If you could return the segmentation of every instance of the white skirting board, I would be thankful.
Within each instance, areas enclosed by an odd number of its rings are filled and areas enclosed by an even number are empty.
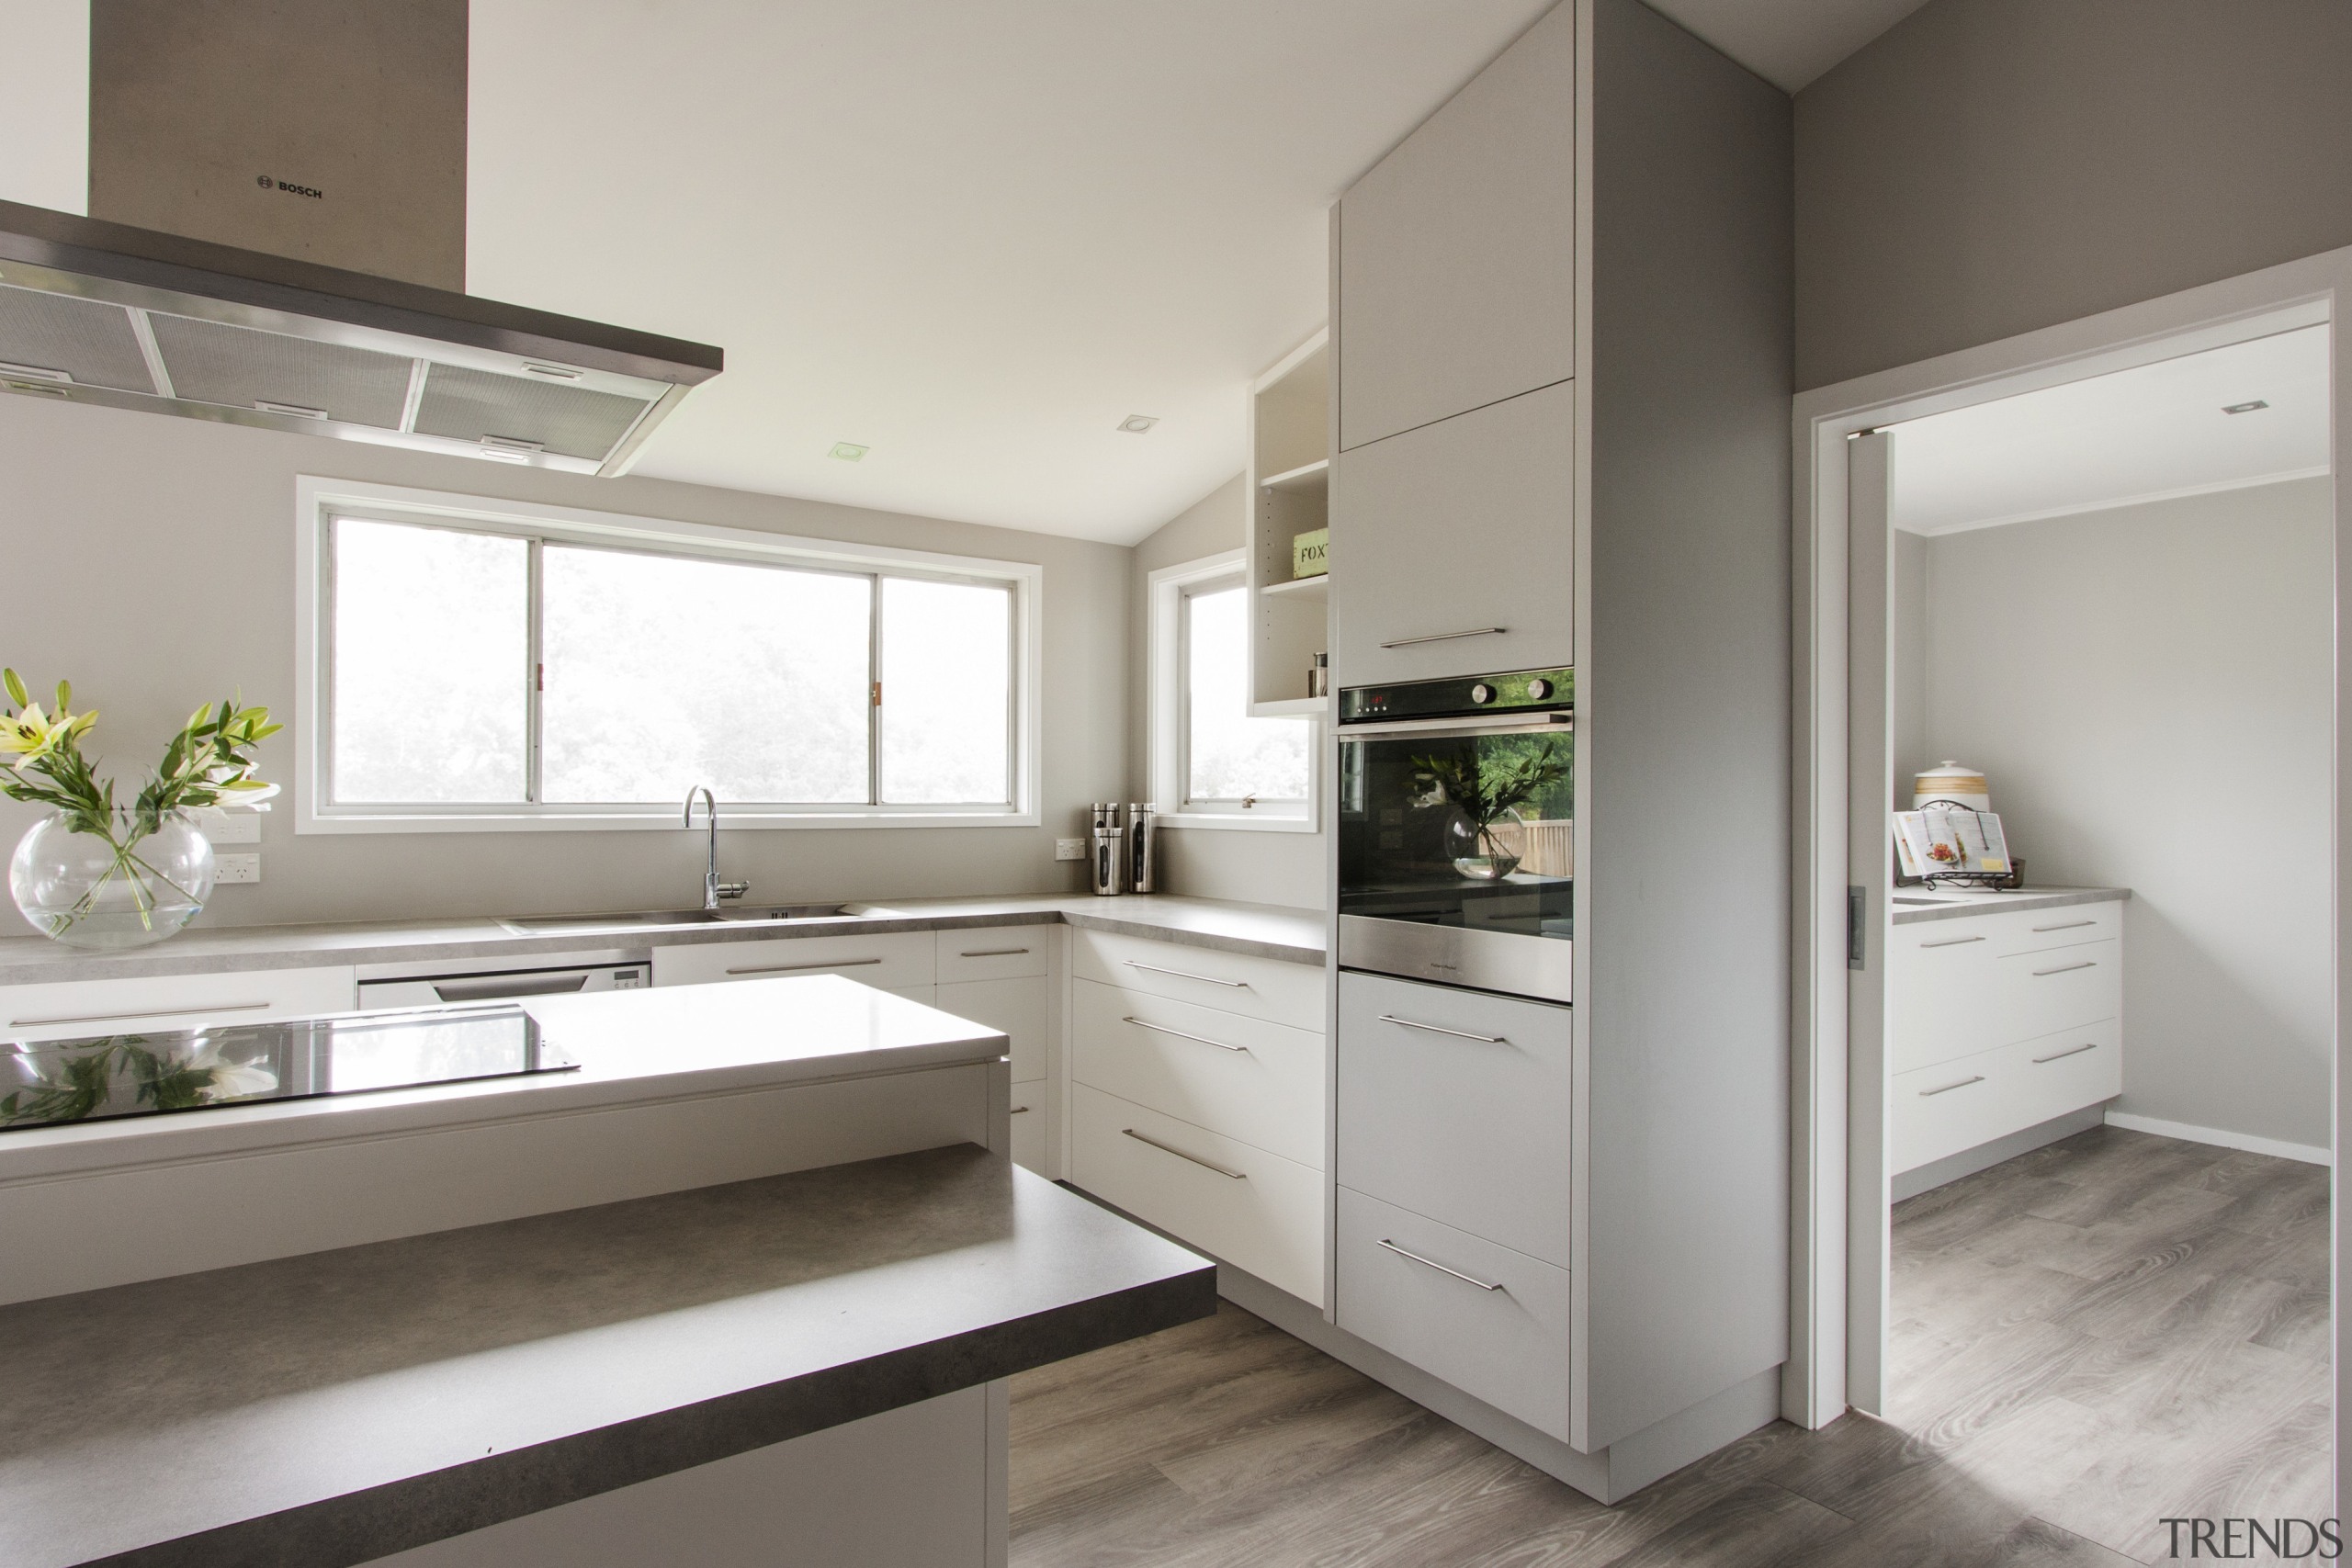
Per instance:
[[[2129,1130],[2279,1157],[2321,1166],[2332,1166],[2332,1154],[2328,1148],[2116,1111],[2110,1109],[2105,1114],[2106,1124]]]

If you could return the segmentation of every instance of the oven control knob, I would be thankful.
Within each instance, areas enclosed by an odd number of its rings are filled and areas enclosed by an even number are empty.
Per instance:
[[[1484,682],[1477,682],[1473,685],[1469,694],[1473,704],[1484,705],[1493,701],[1496,694],[1491,686]]]
[[[1530,681],[1528,687],[1528,694],[1532,699],[1540,701],[1548,698],[1553,693],[1554,688],[1550,681],[1541,678],[1536,678]]]

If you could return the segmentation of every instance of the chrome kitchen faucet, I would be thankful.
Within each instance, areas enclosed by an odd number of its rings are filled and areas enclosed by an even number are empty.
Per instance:
[[[718,814],[715,797],[707,786],[695,786],[686,795],[683,822],[690,830],[695,797],[699,795],[707,808],[709,836],[709,844],[702,907],[705,911],[718,911],[722,900],[740,899],[749,891],[749,880],[720,882],[717,869],[716,853]]]

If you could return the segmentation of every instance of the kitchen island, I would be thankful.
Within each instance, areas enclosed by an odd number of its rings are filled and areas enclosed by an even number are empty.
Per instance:
[[[695,989],[533,999],[528,1010],[579,1070],[0,1133],[0,1215],[15,1304],[0,1308],[0,1561],[17,1568],[88,1564],[488,1564],[779,1562],[978,1564],[1003,1561],[1004,1376],[1212,1310],[1210,1265],[1005,1161],[1003,1036],[831,976]]]

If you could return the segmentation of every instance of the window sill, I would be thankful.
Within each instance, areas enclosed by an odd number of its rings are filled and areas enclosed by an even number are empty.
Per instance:
[[[1318,823],[1310,814],[1198,813],[1157,813],[1152,819],[1160,828],[1198,829],[1266,832],[1314,833],[1318,830]]]
[[[680,812],[665,808],[658,811],[537,815],[344,811],[329,814],[300,813],[296,822],[297,834],[351,835],[414,833],[681,831]],[[802,829],[1038,828],[1042,821],[1035,812],[782,813],[731,807],[723,799],[719,804],[719,824],[724,830],[775,829]]]

